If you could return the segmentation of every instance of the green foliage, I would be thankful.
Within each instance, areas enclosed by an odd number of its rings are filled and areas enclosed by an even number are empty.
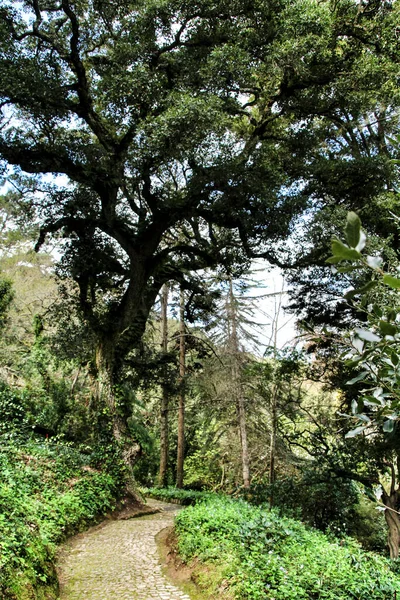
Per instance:
[[[353,517],[351,522],[349,531],[350,535],[358,540],[365,549],[377,552],[387,552],[387,527],[384,515],[381,511],[376,511],[376,502],[365,497],[365,495],[360,495],[358,504],[354,506],[353,513]]]
[[[8,279],[0,278],[0,331],[5,327],[6,321],[7,313],[14,296],[14,292],[12,288],[12,283]]]
[[[183,510],[176,518],[179,552],[186,562],[197,557],[201,562],[225,563],[221,579],[215,582],[215,592],[221,585],[223,579],[237,599],[259,600],[268,598],[272,600],[303,599],[348,600],[352,598],[359,600],[392,600],[400,585],[400,579],[393,573],[387,560],[374,554],[363,551],[357,543],[351,540],[333,541],[321,533],[307,529],[302,523],[288,518],[281,517],[274,511],[253,507],[246,503],[220,497]]]
[[[344,202],[355,187],[363,202],[388,183],[387,156],[373,127],[365,124],[364,114],[376,115],[379,102],[396,112],[396,62],[391,60],[397,40],[393,23],[397,9],[386,3],[384,9],[362,10],[347,0],[319,3],[297,0],[289,3],[201,1],[195,4],[170,0],[140,3],[134,11],[129,1],[112,4],[90,0],[84,3],[3,3],[0,18],[0,66],[3,100],[14,125],[1,130],[0,153],[8,167],[22,206],[37,207],[41,229],[39,246],[47,234],[64,236],[64,273],[76,281],[82,318],[99,344],[112,339],[113,355],[122,360],[140,343],[155,296],[165,281],[179,280],[197,296],[204,290],[199,276],[195,282],[192,274],[223,263],[240,271],[247,256],[264,256],[277,265],[288,257],[286,241],[304,211],[324,203]],[[379,126],[389,128],[391,115],[379,114]],[[42,179],[40,174],[65,175],[69,181]],[[31,180],[15,172],[31,173]]]
[[[0,597],[15,600],[41,598],[42,588],[56,589],[57,582],[54,567],[56,546],[65,536],[82,529],[92,522],[100,515],[113,508],[124,480],[123,472],[115,473],[93,468],[93,456],[78,451],[72,445],[50,442],[24,441],[20,438],[16,444],[2,436],[0,450],[0,538],[1,542],[0,565]]]
[[[282,513],[288,516],[300,519],[305,523],[324,532],[328,530],[338,536],[342,536],[351,533],[355,510],[359,497],[358,491],[353,482],[335,477],[330,473],[314,466],[314,468],[306,468],[296,477],[289,477],[277,481],[271,485],[260,482],[253,482],[249,491],[242,490],[242,497],[252,504],[259,505],[268,502],[269,498],[273,497],[274,505]]]
[[[204,492],[193,490],[180,489],[172,487],[166,488],[141,488],[144,495],[148,495],[154,498],[167,501],[176,500],[182,505],[191,505],[207,499],[216,497],[218,495],[210,492]]]
[[[353,437],[375,426],[380,428],[384,433],[390,433],[394,431],[400,408],[400,397],[399,393],[400,379],[398,340],[400,333],[399,317],[400,313],[397,291],[400,287],[400,279],[382,269],[382,260],[380,256],[363,255],[351,256],[341,251],[336,240],[332,242],[332,256],[327,262],[338,264],[348,260],[353,264],[341,268],[341,272],[350,268],[362,269],[373,275],[370,281],[362,287],[348,292],[346,298],[353,301],[360,314],[364,314],[364,327],[355,327],[348,336],[342,336],[342,341],[347,346],[344,354],[345,364],[361,372],[347,382],[348,386],[362,383],[363,389],[359,400],[353,403],[352,410],[358,426],[347,433],[347,437]],[[367,238],[361,229],[361,222],[355,213],[349,213],[346,222],[345,233],[348,244],[346,252],[358,245],[362,251]],[[376,295],[373,302],[369,291],[374,288]]]
[[[22,394],[17,392],[2,382],[0,380],[0,436],[7,434],[7,437],[10,437],[17,432],[21,432],[21,430],[29,428],[29,422],[27,417]]]

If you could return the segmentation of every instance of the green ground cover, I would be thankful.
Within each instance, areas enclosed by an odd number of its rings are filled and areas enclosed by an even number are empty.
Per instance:
[[[191,490],[178,489],[173,487],[163,488],[151,488],[141,487],[142,494],[159,500],[172,501],[177,500],[182,505],[186,506],[195,504],[198,502],[217,497],[218,495],[214,493]]]
[[[56,598],[57,582],[54,565],[57,544],[68,535],[87,527],[98,515],[103,514],[115,506],[115,500],[121,491],[118,470],[111,471],[100,467],[94,454],[86,454],[67,444],[46,441],[19,439],[11,436],[0,441],[0,598],[19,600]]]
[[[353,540],[336,540],[305,526],[300,521],[280,516],[275,512],[263,507],[252,506],[243,501],[220,497],[216,497],[188,508],[177,515],[176,522],[179,553],[186,562],[196,558],[203,563],[215,565],[213,587],[215,591],[226,587],[237,599],[262,600],[306,600],[393,600],[400,591],[400,577],[396,575],[394,563],[376,554],[363,551],[358,543]]]

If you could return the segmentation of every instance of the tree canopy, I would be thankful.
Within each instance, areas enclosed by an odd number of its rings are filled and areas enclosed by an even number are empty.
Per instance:
[[[1,98],[3,115],[0,152],[6,163],[34,176],[35,182],[24,184],[25,197],[37,206],[42,228],[38,246],[48,234],[61,233],[67,241],[68,268],[79,285],[81,308],[102,341],[109,340],[123,354],[141,337],[149,311],[163,282],[173,279],[189,281],[188,273],[226,261],[243,260],[243,253],[266,256],[272,263],[281,260],[285,239],[308,202],[296,189],[306,157],[324,142],[315,123],[329,123],[344,103],[362,104],[367,82],[380,87],[379,64],[389,60],[385,54],[364,50],[377,47],[379,23],[391,18],[391,6],[357,8],[353,3],[275,2],[210,2],[51,1],[1,2],[0,72],[2,80]],[[43,174],[64,175],[56,181],[36,178]],[[379,44],[391,47],[388,34]]]

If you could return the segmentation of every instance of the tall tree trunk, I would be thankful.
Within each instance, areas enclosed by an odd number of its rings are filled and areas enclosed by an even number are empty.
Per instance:
[[[235,307],[235,299],[233,289],[233,283],[230,277],[229,282],[230,286],[229,291],[229,311],[230,331],[230,342],[232,357],[232,375],[235,398],[240,442],[241,446],[241,455],[243,484],[245,488],[250,488],[250,477],[249,458],[247,436],[246,419],[245,406],[241,381],[240,364],[240,356],[239,343],[237,329],[237,313]]]
[[[162,393],[160,413],[160,458],[159,481],[159,485],[166,488],[167,482],[168,455],[169,447],[168,441],[169,431],[169,421],[168,417],[169,409],[169,397],[168,388],[165,382],[162,383]],[[169,289],[167,284],[164,284],[161,294],[161,306],[162,350],[165,356],[168,350],[168,324],[167,313]]]
[[[270,453],[269,476],[269,483],[271,487],[269,502],[271,508],[274,502],[274,495],[272,487],[275,481],[275,457],[276,451],[277,429],[277,390],[275,385],[273,389],[271,401],[271,425],[270,448]]]
[[[394,560],[399,557],[400,536],[400,516],[398,513],[399,491],[392,489],[390,495],[384,491],[382,497],[383,502],[386,507],[385,514],[385,518],[388,529],[388,543],[390,554],[390,558]]]
[[[278,397],[279,389],[275,379],[272,386],[271,405],[271,425],[270,448],[269,475],[269,483],[271,487],[269,502],[270,507],[272,507],[274,503],[274,493],[273,484],[275,483],[276,475],[275,467],[278,421]],[[273,344],[274,374],[274,380],[276,377],[276,372],[278,356],[278,342],[279,320],[281,311],[283,288],[284,290],[284,282],[282,282],[282,288],[281,293],[277,296],[275,296],[275,310],[272,325],[272,333],[271,340]]]
[[[138,501],[142,500],[141,494],[137,489],[133,474],[133,467],[141,453],[141,447],[132,437],[129,432],[126,421],[123,415],[119,412],[115,396],[114,379],[115,358],[114,355],[114,345],[113,340],[109,339],[98,344],[96,351],[97,383],[96,389],[97,403],[99,408],[103,402],[106,405],[112,421],[113,436],[121,450],[123,460],[126,466],[127,472],[126,490],[128,494]]]
[[[185,417],[185,385],[186,363],[185,333],[184,310],[184,293],[181,288],[180,297],[180,344],[179,363],[180,367],[179,372],[179,382],[180,386],[178,418],[178,437],[177,460],[177,469],[176,488],[183,488],[184,453],[185,447],[185,431],[184,427]]]

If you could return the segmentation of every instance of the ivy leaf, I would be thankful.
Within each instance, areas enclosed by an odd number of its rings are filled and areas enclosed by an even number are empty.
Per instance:
[[[391,288],[396,289],[400,289],[400,279],[399,279],[388,274],[385,274],[383,278],[383,283],[384,283],[390,286]]]
[[[360,241],[361,227],[361,222],[359,216],[354,212],[349,212],[347,215],[346,223],[344,231],[347,242],[351,248],[356,248]]]

